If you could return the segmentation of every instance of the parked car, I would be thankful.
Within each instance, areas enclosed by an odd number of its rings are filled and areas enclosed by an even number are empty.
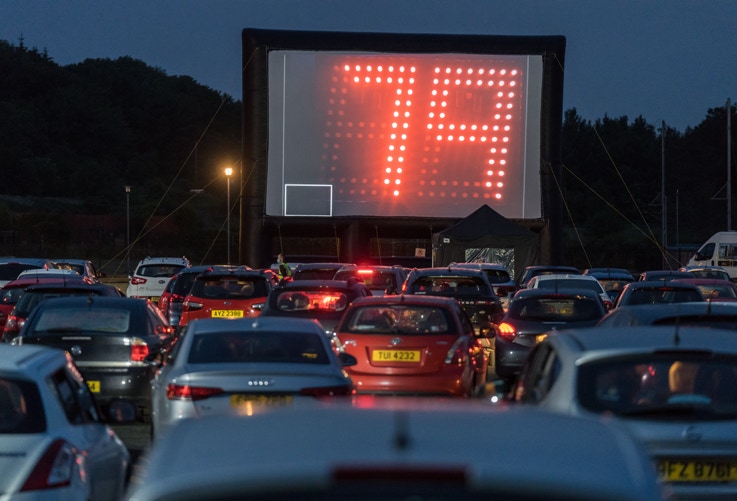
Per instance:
[[[732,280],[726,269],[720,266],[713,266],[705,265],[701,266],[691,265],[680,267],[679,271],[691,273],[697,278],[721,279],[726,280]]]
[[[621,268],[591,268],[584,270],[583,274],[592,276],[600,282],[609,296],[613,304],[615,301],[625,284],[635,281],[634,277],[627,269]]]
[[[44,300],[33,310],[18,336],[11,342],[16,345],[38,344],[66,350],[71,353],[90,389],[104,410],[114,401],[120,399],[131,401],[136,405],[139,417],[147,421],[150,416],[150,383],[157,368],[153,362],[159,360],[174,343],[172,329],[156,306],[149,300],[120,297],[77,296]]]
[[[57,268],[62,269],[67,269],[75,271],[92,282],[99,282],[104,275],[98,271],[92,261],[86,259],[66,258],[60,258],[56,259],[52,259],[52,261]]]
[[[559,274],[572,273],[577,274],[581,272],[576,267],[565,265],[535,265],[531,266],[527,266],[517,279],[517,289],[525,288],[530,279],[537,275],[552,274]]]
[[[100,283],[92,284],[85,281],[65,281],[61,282],[38,283],[25,287],[23,295],[19,298],[8,316],[2,331],[2,341],[7,343],[12,341],[20,332],[26,320],[35,307],[41,302],[50,298],[74,296],[98,296],[125,297],[117,287]]]
[[[437,395],[460,397],[474,396],[478,387],[486,382],[487,359],[483,347],[468,318],[455,299],[433,296],[411,295],[389,295],[381,297],[368,297],[357,299],[347,308],[335,333],[334,341],[337,351],[354,356],[356,364],[345,368],[355,384],[357,393],[386,394]]]
[[[175,275],[181,270],[190,266],[189,260],[185,257],[147,257],[138,263],[134,272],[130,277],[126,293],[128,297],[149,299],[157,303],[169,279]]]
[[[51,278],[23,277],[25,278],[12,280],[0,288],[0,328],[4,327],[8,317],[14,308],[16,303],[25,292],[27,287],[32,285],[49,283],[56,284],[72,283],[74,280],[59,280],[59,277]],[[73,282],[82,282],[81,277]]]
[[[613,307],[613,303],[609,295],[600,282],[594,277],[590,275],[574,274],[546,274],[533,277],[527,284],[527,288],[544,288],[554,290],[558,290],[567,288],[588,289],[597,292],[607,311]]]
[[[51,260],[43,258],[29,258],[7,257],[0,257],[0,288],[9,282],[16,279],[22,271],[30,269],[51,269],[55,267]]]
[[[255,270],[239,268],[227,269],[217,268],[204,271],[196,276],[182,304],[182,311],[179,321],[179,329],[185,326],[192,320],[202,318],[244,318],[258,316],[265,305],[266,299],[274,286],[271,270]]]
[[[638,281],[668,281],[679,278],[693,278],[696,276],[688,271],[670,270],[648,270],[640,273],[638,277]]]
[[[371,296],[371,292],[365,284],[355,279],[346,281],[326,280],[309,280],[283,281],[273,289],[269,295],[265,306],[261,313],[260,317],[278,317],[310,319],[315,319],[319,321],[325,330],[326,335],[332,337],[335,328],[339,322],[349,304],[360,297]]]
[[[62,351],[39,346],[20,346],[0,345],[0,444],[0,490],[3,499],[33,500],[54,499],[119,501],[125,493],[131,467],[131,457],[126,447],[107,423],[123,423],[123,417],[115,412],[105,415],[101,413],[70,355]]]
[[[732,302],[737,301],[737,284],[729,279],[699,278],[692,278],[688,279],[678,279],[674,282],[681,283],[687,283],[695,285],[703,295],[706,301],[717,302]]]
[[[304,263],[296,265],[292,270],[292,280],[333,280],[336,273],[343,267],[351,264],[351,263],[329,262],[323,262],[321,263]]]
[[[334,352],[319,323],[314,320],[280,318],[269,318],[228,320],[224,319],[195,320],[189,323],[181,339],[152,382],[152,433],[157,440],[178,420],[190,417],[202,417],[225,413],[252,414],[274,406],[309,406],[318,399],[334,397],[350,397],[353,393],[353,383],[343,370],[343,365],[355,363],[352,357],[344,355],[339,358]]]
[[[233,269],[238,267],[231,265],[198,265],[185,268],[181,270],[168,281],[159,299],[158,304],[159,308],[172,326],[178,329],[181,316],[183,303],[192,286],[196,277],[201,273],[208,270],[219,269]]]
[[[625,306],[610,311],[598,322],[597,326],[606,327],[649,325],[709,326],[717,328],[737,330],[737,304],[730,303],[708,302],[695,302],[660,304],[649,304]]]
[[[480,269],[486,274],[493,288],[495,293],[499,298],[504,310],[506,310],[510,299],[517,290],[517,285],[507,269],[503,265],[494,263],[451,263],[450,267],[455,267],[473,269]]]
[[[651,463],[639,444],[620,427],[602,420],[586,419],[519,407],[501,410],[475,401],[453,401],[429,399],[378,399],[372,407],[327,405],[306,409],[285,407],[245,417],[225,415],[182,420],[148,451],[138,474],[133,477],[128,501],[194,501],[275,499],[340,500],[423,500],[614,501],[660,501],[667,499]],[[482,439],[485,429],[498,431],[490,442]],[[493,444],[493,455],[486,445]]]
[[[617,308],[628,305],[647,304],[656,304],[677,303],[699,301],[705,301],[705,300],[698,287],[692,284],[669,281],[654,280],[652,281],[638,281],[630,283],[624,286],[615,303],[614,307]]]
[[[585,417],[605,417],[610,423],[623,423],[646,448],[657,466],[662,480],[668,484],[676,500],[737,499],[737,444],[734,439],[737,430],[737,333],[713,328],[670,326],[627,326],[560,331],[548,337],[530,355],[519,377],[513,396],[515,401],[562,413]]]
[[[398,265],[389,266],[375,265],[364,265],[360,266],[352,265],[346,265],[336,272],[332,279],[337,280],[346,280],[353,278],[360,280],[370,289],[373,296],[382,296],[385,294],[397,294],[407,275],[408,270],[402,266]]]
[[[493,370],[496,375],[510,385],[520,370],[531,349],[545,338],[552,331],[567,328],[594,326],[606,314],[606,310],[599,297],[599,293],[590,289],[561,289],[557,291],[544,288],[537,289],[524,289],[517,292],[510,303],[508,310],[501,321],[495,343]]]

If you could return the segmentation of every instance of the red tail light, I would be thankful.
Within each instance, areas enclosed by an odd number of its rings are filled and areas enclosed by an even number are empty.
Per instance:
[[[135,277],[131,278],[131,284],[134,285],[138,285],[145,284],[147,281],[148,280],[144,278]]]
[[[190,400],[194,401],[207,399],[207,398],[223,394],[224,390],[220,388],[210,387],[200,387],[185,385],[169,384],[167,387],[167,399],[172,400]]]
[[[33,491],[50,489],[62,487],[70,485],[75,469],[75,464],[79,464],[81,468],[84,466],[82,460],[78,455],[75,449],[68,443],[62,439],[56,439],[46,450],[22,486],[21,491]]]
[[[18,317],[14,315],[9,315],[6,321],[4,328],[4,333],[17,334],[20,330],[22,326],[23,319]]]
[[[515,339],[517,334],[515,328],[511,325],[505,322],[498,325],[498,335],[505,340],[511,342]]]
[[[149,348],[146,342],[139,338],[131,338],[131,361],[138,362],[143,362],[149,354]]]
[[[446,365],[464,365],[468,357],[468,352],[463,345],[463,338],[459,338],[454,343],[446,355],[445,362]]]
[[[346,384],[346,385],[323,387],[303,388],[298,394],[305,396],[310,396],[318,398],[322,397],[345,396],[351,396],[356,392],[351,384]]]

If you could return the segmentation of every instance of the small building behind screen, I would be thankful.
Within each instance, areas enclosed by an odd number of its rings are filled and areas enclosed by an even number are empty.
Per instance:
[[[280,251],[292,255],[310,254],[309,248],[329,250],[313,252],[342,262],[379,263],[388,256],[402,257],[410,246],[416,255],[430,254],[433,234],[455,224],[484,205],[540,235],[540,259],[553,263],[560,260],[561,199],[559,194],[563,73],[565,38],[560,36],[524,37],[468,35],[315,32],[245,29],[243,33],[243,143],[239,259],[253,266],[267,266]],[[300,242],[285,248],[284,242]]]

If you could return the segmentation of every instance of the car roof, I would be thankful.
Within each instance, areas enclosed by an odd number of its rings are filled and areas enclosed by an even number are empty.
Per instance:
[[[28,264],[41,266],[48,265],[53,265],[52,260],[45,258],[27,258],[7,256],[2,256],[4,257],[0,257],[0,264]]]
[[[85,284],[92,285],[79,274],[67,276],[65,275],[57,276],[45,276],[41,277],[37,276],[26,276],[9,282],[2,287],[4,288],[27,287],[29,286],[47,284],[57,286],[67,284],[81,285]]]
[[[562,280],[574,278],[576,279],[591,280],[597,280],[595,276],[589,275],[584,275],[580,273],[558,273],[554,274],[538,275],[530,279],[532,280],[542,281],[553,280]]]
[[[507,491],[522,496],[528,492],[537,496],[573,499],[661,499],[662,493],[645,453],[621,426],[597,420],[552,413],[525,406],[500,409],[471,402],[420,401],[408,399],[368,408],[333,405],[316,406],[306,409],[282,408],[244,418],[229,416],[214,416],[209,420],[183,419],[151,449],[139,480],[134,478],[132,499],[141,501],[165,498],[191,500],[206,492],[211,500],[226,494],[267,493],[282,489],[329,489],[336,479],[355,478],[362,485],[375,485],[377,475],[390,473],[394,483],[406,474],[416,481],[418,472],[426,474],[419,486],[433,488],[433,479],[444,473],[454,473],[461,490]],[[495,435],[493,455],[479,446],[479,424],[505,432]]]
[[[486,274],[483,270],[476,268],[471,268],[449,266],[445,267],[418,268],[412,269],[412,273],[415,277],[420,275],[443,276],[478,276],[488,278]]]
[[[561,289],[545,288],[523,289],[516,292],[512,299],[513,301],[518,299],[546,297],[582,296],[600,299],[600,296],[598,292],[590,289],[576,288],[573,287],[569,288],[559,288]]]
[[[138,265],[157,264],[177,264],[187,266],[189,266],[189,260],[185,257],[147,257],[139,261]]]
[[[457,300],[451,297],[427,295],[408,294],[401,294],[399,295],[371,296],[362,297],[355,300],[352,304],[354,306],[389,305],[399,305],[403,304],[416,305],[437,305],[447,307],[457,304]]]
[[[497,263],[467,263],[469,262],[459,263],[455,262],[448,265],[451,267],[456,267],[478,269],[488,269],[501,270],[508,271],[504,265]]]
[[[41,367],[50,364],[63,365],[66,361],[66,357],[63,351],[41,345],[32,345],[34,344],[16,346],[5,343],[0,343],[0,372],[22,372],[30,376],[39,372]]]
[[[724,316],[733,315],[737,318],[737,303],[731,302],[715,302],[700,301],[696,302],[667,303],[651,304],[623,305],[607,313],[602,322],[613,316],[625,315],[631,318],[637,318],[644,322],[653,322],[660,319],[674,318],[684,316],[705,316],[709,315],[720,316]]]
[[[558,342],[567,345],[572,352],[617,352],[622,354],[663,351],[688,350],[712,351],[737,355],[737,331],[707,327],[679,326],[645,326],[596,327],[558,330],[552,335],[560,338]]]
[[[88,304],[91,308],[96,306],[103,307],[108,306],[131,308],[141,308],[148,300],[130,297],[87,295],[89,296],[67,296],[47,299],[40,303],[39,308],[42,304],[44,308],[58,306],[77,306],[80,304]]]

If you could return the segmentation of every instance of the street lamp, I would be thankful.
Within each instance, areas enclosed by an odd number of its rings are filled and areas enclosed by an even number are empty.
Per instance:
[[[226,220],[227,242],[227,264],[230,265],[231,264],[230,249],[230,177],[234,171],[231,167],[227,167],[224,171],[227,179],[227,211]]]
[[[130,203],[129,203],[131,187],[130,185],[125,185],[126,201],[126,260],[127,266],[126,273],[130,274],[131,270],[130,263]]]

